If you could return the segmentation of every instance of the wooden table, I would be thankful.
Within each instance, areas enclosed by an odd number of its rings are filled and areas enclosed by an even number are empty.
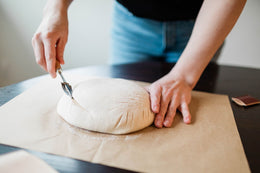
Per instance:
[[[228,95],[230,99],[233,96],[238,96],[248,94],[257,98],[260,99],[260,69],[243,68],[239,67],[224,66],[215,64],[209,64],[200,79],[195,89],[195,90]],[[260,172],[260,105],[251,106],[246,108],[238,106],[231,101],[231,105],[233,110],[238,129],[250,167],[252,172]],[[158,79],[167,73],[175,65],[173,64],[158,62],[146,62],[142,63],[108,66],[96,66],[86,67],[69,70],[73,74],[84,74],[108,77],[117,77],[148,82],[152,82]],[[26,150],[46,161],[47,163],[60,172],[131,172],[129,171],[92,163],[77,160],[60,156],[33,151]],[[0,106],[24,91],[43,78],[46,78],[50,76],[45,75],[39,77],[30,79],[16,84],[0,88]],[[19,148],[3,145],[0,144],[0,154],[6,153],[11,151],[18,150]]]

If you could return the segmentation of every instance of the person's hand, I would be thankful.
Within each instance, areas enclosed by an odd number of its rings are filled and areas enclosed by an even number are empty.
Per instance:
[[[159,128],[166,127],[171,127],[172,124],[177,110],[181,112],[183,117],[183,121],[188,124],[191,123],[191,115],[188,106],[191,100],[191,94],[192,88],[183,80],[179,79],[175,79],[169,74],[167,74],[167,75],[156,81],[147,87],[146,88],[150,95],[151,105],[152,111],[156,114],[154,122],[155,126]]]
[[[68,36],[68,25],[67,12],[62,13],[58,12],[51,12],[44,16],[44,17],[40,25],[37,30],[32,39],[32,43],[36,60],[36,61],[45,71],[49,72],[52,77],[55,78],[56,76],[55,68],[56,60],[58,60],[60,64],[64,64],[64,62],[63,55],[65,46],[67,42]]]

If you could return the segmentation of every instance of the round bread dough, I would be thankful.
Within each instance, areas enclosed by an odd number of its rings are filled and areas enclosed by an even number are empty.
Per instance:
[[[58,104],[57,109],[58,114],[66,121],[70,124],[78,127],[93,131],[115,134],[124,134],[136,131],[144,128],[152,124],[155,116],[150,107],[150,101],[148,92],[145,89],[134,82],[122,79],[100,78],[91,79],[78,83],[73,90],[73,95],[74,99],[72,99],[66,95],[61,98]]]

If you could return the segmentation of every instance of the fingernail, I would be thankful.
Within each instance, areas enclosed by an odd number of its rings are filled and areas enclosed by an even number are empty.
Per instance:
[[[185,117],[184,119],[185,123],[190,123],[190,121],[191,121],[189,117]]]
[[[170,122],[168,121],[170,120],[166,120],[165,122],[164,120],[164,126],[168,127]]]

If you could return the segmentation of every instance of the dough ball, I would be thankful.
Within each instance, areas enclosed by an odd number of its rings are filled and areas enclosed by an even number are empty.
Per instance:
[[[136,131],[144,128],[152,124],[154,119],[154,113],[151,111],[149,95],[145,89],[134,82],[122,79],[100,78],[91,79],[78,83],[73,89],[73,94],[74,100],[65,95],[61,98],[58,104],[57,109],[58,114],[66,121],[70,124],[88,130],[106,133],[117,134],[124,134]]]

